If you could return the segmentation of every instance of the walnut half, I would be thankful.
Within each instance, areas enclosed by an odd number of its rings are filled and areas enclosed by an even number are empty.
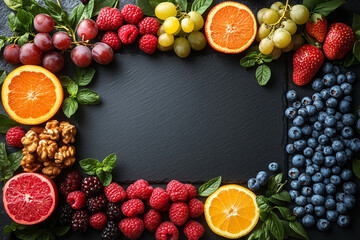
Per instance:
[[[40,140],[39,145],[37,149],[37,153],[41,161],[44,162],[48,160],[49,159],[53,159],[56,151],[57,151],[58,147],[57,143],[51,140]]]
[[[39,143],[39,138],[36,132],[29,130],[25,135],[21,140],[21,141],[23,145],[27,150],[30,153],[32,153],[36,151]]]
[[[61,172],[61,164],[58,164],[52,161],[47,161],[43,163],[44,167],[42,170],[42,173],[45,175],[49,176],[50,178],[54,178],[60,174]]]
[[[25,148],[22,150],[23,154],[23,158],[20,164],[25,172],[37,172],[40,170],[41,170],[42,165],[41,163],[37,161],[35,153],[29,153],[27,149]]]
[[[61,134],[62,136],[62,140],[64,144],[74,143],[75,141],[75,136],[77,132],[77,131],[74,125],[73,125],[68,122],[64,121],[60,123]]]

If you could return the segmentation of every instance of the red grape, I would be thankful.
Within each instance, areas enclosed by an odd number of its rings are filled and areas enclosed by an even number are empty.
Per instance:
[[[71,52],[71,58],[75,65],[76,65],[79,67],[84,68],[88,66],[89,66],[92,61],[92,57],[91,52],[89,48],[83,45],[78,45],[80,46],[76,46]]]
[[[40,65],[41,63],[42,57],[42,53],[41,49],[37,47],[34,43],[25,43],[20,49],[20,53],[19,58],[21,62],[22,63],[26,65]]]
[[[83,40],[89,40],[93,39],[97,36],[98,32],[98,27],[94,21],[90,19],[84,19],[78,24],[77,31],[77,35]]]
[[[16,44],[11,44],[7,46],[6,46],[3,53],[3,58],[4,56],[5,61],[11,64],[19,64],[20,62],[19,56],[20,52],[20,47]]]
[[[63,67],[64,65],[64,59],[61,53],[54,51],[52,51],[45,54],[42,61],[43,61],[43,67],[47,69],[53,73],[59,72]]]
[[[71,45],[71,38],[68,33],[64,32],[57,32],[53,35],[52,39],[54,47],[60,50],[64,50],[68,49]]]
[[[52,49],[53,48],[52,39],[49,35],[50,34],[44,33],[39,33],[35,35],[34,42],[38,48],[39,46],[39,48],[44,51],[48,51]]]
[[[95,61],[100,64],[104,65],[108,64],[113,61],[114,55],[112,48],[108,45],[104,43],[100,42],[99,42],[95,44],[93,49],[92,50],[92,56]]]
[[[41,13],[41,14],[36,15],[34,19],[34,27],[38,33],[50,33],[54,28],[55,23],[53,18],[50,16],[46,14]]]

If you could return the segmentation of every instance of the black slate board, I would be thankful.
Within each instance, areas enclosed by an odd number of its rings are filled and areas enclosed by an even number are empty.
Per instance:
[[[126,185],[140,178],[146,179],[153,184],[162,186],[172,179],[199,184],[219,175],[223,176],[225,183],[233,183],[244,184],[260,170],[266,169],[269,162],[274,161],[279,162],[283,171],[288,172],[288,157],[283,153],[286,142],[287,122],[282,113],[287,106],[284,94],[288,88],[298,90],[304,95],[312,94],[311,88],[296,88],[291,82],[291,53],[270,64],[273,76],[267,87],[259,87],[254,76],[254,71],[245,71],[238,63],[243,55],[227,55],[215,52],[208,46],[203,52],[193,53],[186,59],[180,59],[173,53],[160,53],[150,56],[140,52],[136,46],[124,46],[116,56],[116,60],[108,66],[93,65],[97,71],[96,78],[89,87],[99,93],[102,103],[97,106],[81,107],[71,120],[77,127],[79,132],[76,144],[78,160],[89,157],[100,159],[113,152],[117,154],[119,162],[115,170],[115,179]],[[316,230],[309,230],[310,239],[337,239],[341,237],[347,240],[358,239],[360,218],[353,214],[354,220],[351,227],[343,230],[336,227],[329,233],[321,233]],[[351,23],[351,14],[355,9],[359,15],[360,2],[353,0],[339,10],[334,18]],[[255,12],[264,7],[269,7],[273,1],[248,1],[240,1],[247,5]],[[72,233],[66,236],[67,239],[99,239],[99,234],[92,231],[86,234]],[[1,236],[3,226],[9,224],[10,220],[0,203],[0,228]],[[0,5],[1,14],[0,21],[5,22],[10,11],[1,0]],[[202,218],[207,233],[202,239],[222,239],[211,232]],[[69,12],[79,1],[63,0],[62,4]],[[360,84],[357,84],[354,96],[354,107],[360,103]],[[15,68],[1,60],[0,68],[9,71]],[[0,29],[0,35],[11,33],[5,23]],[[62,73],[72,76],[70,63]],[[140,239],[154,239],[153,234],[147,233]],[[120,7],[132,1],[121,0]],[[55,118],[64,120],[63,114],[59,113]],[[8,235],[1,239],[9,239]],[[0,112],[5,112],[1,106]],[[4,142],[3,134],[0,138]]]

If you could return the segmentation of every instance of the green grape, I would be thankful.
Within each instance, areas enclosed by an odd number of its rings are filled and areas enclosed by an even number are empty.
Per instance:
[[[179,35],[181,31],[182,32],[183,32],[180,24],[179,27],[175,33],[172,35]]]
[[[166,33],[165,29],[164,29],[163,25],[161,25],[158,30],[157,33],[158,37],[159,36],[164,33]]]
[[[179,20],[175,17],[170,17],[166,19],[163,24],[164,28],[164,29],[168,34],[172,34],[176,33],[180,26]]]
[[[168,47],[172,45],[174,42],[174,36],[170,34],[166,33],[164,33],[160,35],[158,39],[158,43],[162,46],[164,47]]]
[[[271,51],[272,58],[273,60],[277,60],[281,55],[282,51],[279,49],[275,47],[274,48],[272,52]]]
[[[259,28],[258,32],[259,36],[260,39],[264,39],[266,37],[270,34],[271,29],[268,25],[267,26],[264,22]]]
[[[291,49],[295,51],[305,43],[305,39],[299,34],[296,34],[292,36],[293,45],[293,49]]]
[[[291,40],[291,36],[289,32],[283,29],[279,28],[274,32],[272,41],[276,47],[281,49],[286,47],[290,44]]]
[[[288,20],[282,21],[281,25],[283,28],[284,29],[288,31],[291,35],[295,34],[297,30],[297,26],[295,22],[290,19]]]
[[[291,9],[290,13],[290,17],[297,25],[301,25],[305,24],[308,20],[310,15],[308,10],[305,6],[298,4],[300,5],[294,5]]]
[[[283,8],[284,8],[284,4],[283,3],[278,1],[278,2],[273,3],[270,8],[275,10],[278,11]]]
[[[169,2],[162,2],[156,6],[155,10],[155,14],[159,19],[164,20],[170,17],[174,17],[177,15],[177,11],[176,7],[173,3]]]
[[[256,35],[256,38],[255,38],[258,43],[259,41],[260,43],[261,39],[259,36],[259,30]]]
[[[189,33],[193,31],[194,29],[194,22],[189,18],[185,18],[181,20],[181,27],[182,29],[185,33]]]
[[[188,15],[189,15],[191,20],[192,20],[194,24],[194,28],[193,31],[199,31],[204,25],[204,20],[201,14],[197,12],[193,11],[189,12]]]
[[[276,10],[272,9],[267,9],[263,14],[262,18],[263,22],[269,25],[275,23],[279,20],[280,16]]]
[[[283,16],[287,19],[290,19],[290,13],[288,9],[285,13],[285,16]],[[282,16],[285,10],[286,9],[280,9],[278,12],[280,16]]]
[[[190,54],[191,50],[189,41],[186,38],[182,37],[178,37],[180,38],[176,38],[174,42],[174,50],[178,57],[185,58]]]
[[[268,9],[266,8],[262,8],[262,9],[258,11],[257,15],[257,19],[260,26],[263,22],[263,16],[264,12]]]
[[[190,33],[187,37],[188,40],[192,49],[196,51],[199,51],[205,48],[207,42],[206,39],[205,35],[201,32],[197,31]]]
[[[269,38],[266,38],[262,39],[259,45],[259,51],[264,54],[268,55],[269,53],[270,55],[274,48],[274,45],[271,39]]]
[[[163,52],[173,50],[173,45],[171,45],[167,47],[165,47],[161,45],[158,43],[157,48],[159,50]]]
[[[288,44],[289,45],[284,48],[282,50],[281,48],[282,52],[288,52],[292,50],[294,45],[293,41],[291,40],[292,41]]]

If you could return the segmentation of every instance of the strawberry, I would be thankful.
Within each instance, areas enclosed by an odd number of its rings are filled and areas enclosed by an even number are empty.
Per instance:
[[[338,59],[342,59],[353,47],[354,44],[356,40],[356,37],[351,27],[343,23],[335,23],[330,26],[330,27],[323,46],[323,50],[325,54],[326,57],[330,60]]]
[[[309,83],[315,75],[322,65],[324,61],[324,56],[321,50],[311,45],[306,44],[299,48],[295,53],[293,57],[293,80],[295,84],[299,86],[303,86]]]
[[[306,24],[306,30],[308,34],[312,37],[314,37],[317,41],[321,43],[324,42],[326,36],[327,30],[327,21],[325,17],[320,18],[322,19],[317,19],[316,21],[312,21],[311,18]]]

